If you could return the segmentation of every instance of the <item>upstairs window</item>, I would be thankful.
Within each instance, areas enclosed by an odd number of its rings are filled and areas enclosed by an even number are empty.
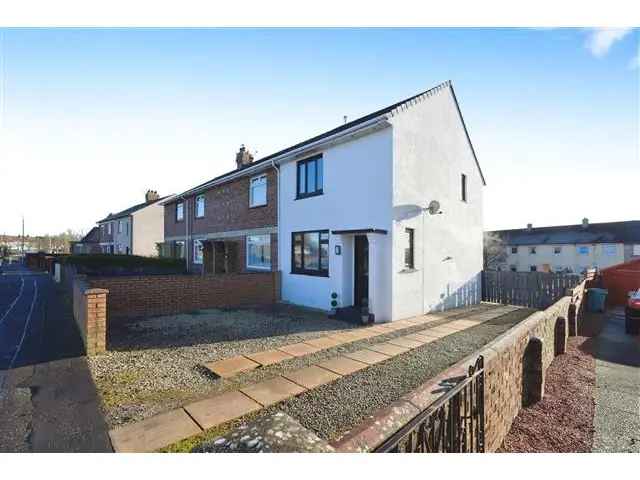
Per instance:
[[[177,222],[180,222],[184,220],[184,202],[180,202],[176,203],[176,211],[175,218]]]
[[[266,174],[261,176],[252,178],[250,181],[250,207],[255,207],[267,205],[267,178]]]
[[[414,229],[408,228],[405,229],[404,252],[404,265],[405,269],[412,270],[414,269]]]
[[[518,252],[518,248],[516,245],[515,247],[511,247],[511,253],[513,254],[517,254]]]
[[[554,254],[560,254],[562,250],[562,247],[557,246],[555,247],[554,248]]]
[[[634,244],[632,250],[632,255],[635,256],[640,256],[640,244]]]
[[[589,247],[587,246],[578,246],[577,249],[577,253],[580,255],[588,255],[589,253]]]
[[[529,253],[532,254],[536,254],[536,247],[529,247]]]
[[[205,195],[198,195],[195,200],[195,217],[198,218],[203,218],[205,215]]]
[[[112,233],[112,225],[110,221],[107,225],[107,232],[110,236]]]
[[[292,233],[292,273],[320,276],[328,276],[329,264],[329,233],[327,229],[323,231],[299,232]]]
[[[463,202],[467,202],[467,177],[465,174],[461,174],[461,199]]]
[[[530,265],[530,270],[531,272],[535,272],[537,271],[537,267],[536,265],[532,265],[531,267]]]
[[[308,159],[298,161],[297,166],[297,199],[323,194],[323,163],[322,154]]]
[[[122,232],[122,222],[120,219],[118,222],[118,233],[121,234]]]

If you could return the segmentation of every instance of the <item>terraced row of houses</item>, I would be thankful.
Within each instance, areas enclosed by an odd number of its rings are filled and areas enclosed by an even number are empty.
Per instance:
[[[244,145],[236,153],[234,169],[178,194],[161,197],[154,191],[148,191],[144,202],[101,219],[88,242],[80,242],[78,247],[113,254],[161,255],[183,259],[189,273],[213,275],[274,271],[280,272],[282,300],[328,311],[333,301],[347,310],[366,311],[379,322],[419,315],[428,311],[480,302],[480,281],[483,264],[482,191],[485,181],[450,81],[257,160]]]

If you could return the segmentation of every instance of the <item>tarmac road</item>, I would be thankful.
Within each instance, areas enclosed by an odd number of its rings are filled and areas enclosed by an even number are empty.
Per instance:
[[[63,302],[61,293],[48,274],[30,271],[21,265],[3,265],[0,274],[0,452],[95,452],[112,451],[100,405],[100,401],[85,358],[82,340],[76,327],[70,307]]]

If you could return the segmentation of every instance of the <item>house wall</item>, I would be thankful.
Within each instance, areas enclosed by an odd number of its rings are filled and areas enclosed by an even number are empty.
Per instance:
[[[241,244],[242,252],[244,252],[246,235],[272,234],[272,269],[277,270],[277,252],[273,252],[277,245],[277,238],[273,238],[277,231],[277,192],[278,184],[276,172],[273,168],[265,166],[265,170],[218,185],[202,193],[205,197],[205,214],[203,218],[195,218],[195,195],[185,198],[185,220],[176,222],[176,201],[164,205],[164,241],[185,240],[185,221],[188,225],[190,239],[187,243],[187,254],[189,269],[198,273],[202,270],[202,266],[193,262],[193,240],[200,239],[238,240]],[[262,175],[267,175],[267,206],[250,207],[249,187],[250,179]],[[244,253],[239,260],[246,268],[246,259]]]
[[[353,236],[329,234],[329,277],[318,277],[292,273],[291,232],[314,230],[343,230],[375,228],[389,231],[388,235],[377,235],[375,250],[370,249],[370,262],[375,255],[379,274],[375,297],[376,305],[371,305],[378,321],[391,320],[391,276],[384,271],[390,271],[391,257],[389,251],[392,239],[391,231],[392,171],[392,133],[390,127],[356,139],[327,148],[321,152],[315,151],[298,159],[310,157],[319,153],[323,153],[323,195],[296,200],[296,161],[281,164],[280,190],[281,198],[279,253],[282,273],[282,300],[302,305],[326,310],[330,309],[331,293],[337,292],[340,306],[352,305],[353,279]],[[342,246],[342,255],[335,255],[336,244]]]
[[[132,252],[131,239],[131,216],[124,217],[113,220],[113,231],[114,253],[119,254],[126,254],[128,246],[130,254]],[[118,227],[120,221],[122,226],[122,230],[119,234]]]
[[[137,211],[132,214],[131,242],[131,250],[133,255],[150,256],[158,256],[158,251],[156,245],[164,241],[164,207],[158,201]]]
[[[539,271],[543,271],[543,265],[548,264],[553,271],[568,269],[575,273],[579,273],[588,268],[596,267],[601,269],[624,262],[625,256],[625,246],[621,243],[611,243],[609,244],[582,244],[534,245],[518,246],[517,254],[511,253],[511,246],[507,246],[507,254],[506,261],[500,266],[504,269],[509,269],[515,264],[517,271],[530,271],[530,266],[535,265]],[[581,247],[589,248],[587,254],[578,253]],[[555,247],[561,247],[561,252],[557,254],[553,252]],[[536,254],[530,254],[530,247],[536,247]]]
[[[464,130],[451,90],[447,86],[426,99],[411,106],[391,119],[393,126],[393,290],[393,319],[419,315],[430,311],[477,303],[481,298],[480,276],[483,266],[483,214],[482,179]],[[406,271],[404,267],[404,232],[407,227],[415,230],[415,271]],[[434,199],[440,202],[442,215],[431,215],[420,211]],[[461,176],[463,172],[467,177],[467,202],[461,201]]]
[[[114,238],[114,233],[115,229],[112,220],[107,222],[99,223],[99,242],[102,248],[113,244]],[[109,233],[108,226],[111,223],[111,233]]]

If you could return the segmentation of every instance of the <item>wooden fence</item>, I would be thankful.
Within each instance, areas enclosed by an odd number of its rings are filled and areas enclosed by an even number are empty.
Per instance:
[[[482,300],[488,302],[522,306],[539,309],[545,309],[566,294],[567,288],[574,288],[582,279],[581,275],[574,274],[568,274],[536,272],[489,271],[482,271]]]

